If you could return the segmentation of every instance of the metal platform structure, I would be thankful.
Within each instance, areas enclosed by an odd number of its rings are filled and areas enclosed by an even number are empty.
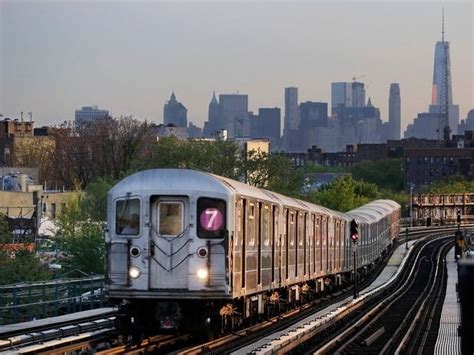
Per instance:
[[[458,295],[456,289],[456,284],[458,279],[457,270],[457,264],[454,258],[454,246],[449,252],[446,259],[446,264],[448,275],[446,293],[441,316],[437,340],[436,342],[434,354],[442,355],[461,354],[461,339],[458,333],[458,328],[461,322],[460,313],[460,305],[458,301]]]

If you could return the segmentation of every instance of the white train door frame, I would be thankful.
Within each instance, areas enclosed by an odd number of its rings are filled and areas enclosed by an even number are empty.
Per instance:
[[[189,260],[189,227],[190,223],[189,218],[190,212],[189,199],[186,197],[165,197],[160,196],[151,204],[151,221],[152,225],[150,250],[151,254],[150,263],[150,289],[188,289],[189,268],[188,264]]]

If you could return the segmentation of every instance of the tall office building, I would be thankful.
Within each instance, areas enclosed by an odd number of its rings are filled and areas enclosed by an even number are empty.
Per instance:
[[[398,83],[393,83],[390,85],[389,104],[389,133],[387,138],[393,140],[400,140],[401,120],[401,107],[400,88]]]
[[[352,84],[345,82],[335,82],[331,84],[331,108],[334,113],[336,108],[341,106],[346,107],[352,107],[353,103]]]
[[[174,124],[177,127],[187,127],[187,109],[182,103],[177,101],[174,91],[170,96],[170,100],[164,105],[164,125]]]
[[[75,122],[77,125],[81,125],[89,123],[105,118],[109,116],[109,111],[107,110],[103,110],[98,108],[98,106],[85,106],[80,109],[75,111]]]
[[[453,105],[453,100],[451,74],[451,69],[449,43],[444,40],[444,12],[443,10],[442,31],[442,39],[436,43],[434,58],[432,97],[432,101],[428,112],[440,114],[441,119],[439,124],[440,138],[448,138],[443,135],[445,126],[449,125],[452,134],[456,134],[459,121],[459,105]],[[446,117],[449,120],[446,122]]]
[[[364,83],[355,81],[351,82],[337,82],[331,83],[331,105],[332,113],[335,113],[337,108],[342,106],[345,107],[365,107],[366,105],[365,100],[366,92],[364,87]]]
[[[363,83],[355,81],[351,83],[352,91],[352,107],[364,107],[366,106],[365,101],[365,92],[364,83]]]
[[[286,87],[285,90],[285,104],[284,127],[284,149],[289,152],[294,150],[295,140],[297,140],[298,133],[299,127],[299,119],[298,96],[298,88],[294,87]]]
[[[241,137],[248,137],[250,133],[250,128],[248,106],[248,95],[238,94],[221,94],[219,97],[220,117],[222,124],[224,124],[230,138]]]
[[[260,108],[258,118],[260,123],[259,128],[260,138],[268,138],[271,144],[270,146],[273,152],[278,147],[280,143],[281,121],[281,113],[280,108]]]
[[[320,102],[312,102],[308,101],[300,104],[300,128],[305,129],[309,128],[322,127],[327,127],[328,123],[328,104]]]
[[[218,101],[214,92],[208,108],[208,121],[204,123],[203,133],[205,137],[215,137],[219,131],[225,128],[225,126],[222,121],[220,113],[220,106]]]
[[[299,128],[298,101],[298,88],[294,87],[285,88],[285,129],[295,130]]]

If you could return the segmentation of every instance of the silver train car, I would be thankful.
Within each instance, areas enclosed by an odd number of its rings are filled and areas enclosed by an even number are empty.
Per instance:
[[[359,224],[358,268],[362,270],[371,268],[399,235],[400,206],[392,200],[377,200],[347,213],[339,213],[326,208],[204,172],[180,169],[157,169],[143,171],[127,177],[114,186],[108,194],[108,206],[106,247],[108,293],[111,300],[121,305],[123,310],[119,325],[124,332],[131,328],[140,333],[174,330],[181,327],[188,330],[200,330],[205,323],[212,329],[219,329],[229,321],[232,325],[253,321],[273,312],[277,306],[297,304],[350,280],[353,267],[352,253],[354,245],[351,241],[349,230],[350,220],[355,219]]]

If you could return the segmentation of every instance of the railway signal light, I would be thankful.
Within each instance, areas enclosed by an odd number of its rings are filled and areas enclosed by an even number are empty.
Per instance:
[[[353,243],[357,243],[358,241],[358,226],[357,222],[353,219],[350,223],[350,227],[351,239]]]

